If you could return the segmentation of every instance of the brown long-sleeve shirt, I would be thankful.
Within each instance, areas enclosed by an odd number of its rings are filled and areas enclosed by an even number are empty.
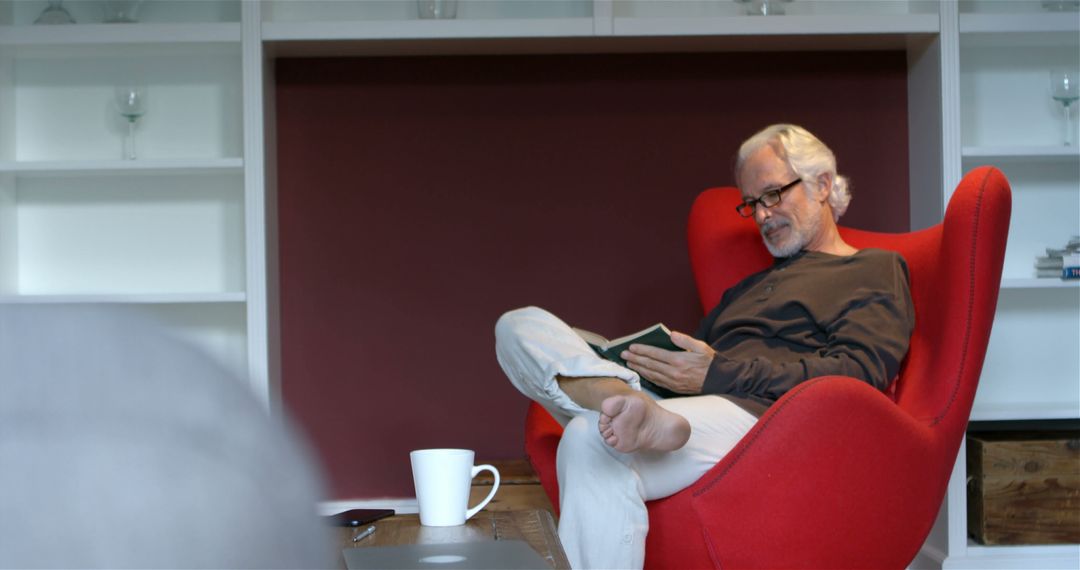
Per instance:
[[[717,352],[706,375],[702,393],[722,395],[758,416],[786,392],[805,380],[826,375],[843,375],[862,380],[883,391],[896,376],[907,350],[914,322],[906,261],[896,252],[866,248],[848,257],[816,252],[804,252],[776,261],[772,267],[750,276],[726,291],[718,305],[704,318],[695,337],[708,343]]]

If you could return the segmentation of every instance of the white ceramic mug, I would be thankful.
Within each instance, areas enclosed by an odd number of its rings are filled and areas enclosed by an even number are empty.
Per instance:
[[[497,469],[490,465],[474,466],[474,451],[462,449],[427,449],[411,451],[410,455],[415,489],[418,502],[421,526],[458,526],[481,510],[494,496],[500,484],[500,475]],[[494,475],[494,485],[486,497],[472,509],[468,507],[472,479],[485,469]]]

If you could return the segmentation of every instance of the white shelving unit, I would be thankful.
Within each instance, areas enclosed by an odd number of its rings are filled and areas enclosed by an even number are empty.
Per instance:
[[[268,375],[253,375],[248,345],[267,341],[248,334],[250,252],[245,187],[243,38],[238,1],[195,2],[163,0],[143,4],[139,23],[103,23],[103,2],[64,2],[77,23],[69,25],[33,25],[47,2],[0,1],[0,303],[37,304],[105,304],[155,319],[251,379],[258,394],[270,399]],[[121,151],[126,124],[113,107],[115,85],[134,81],[147,87],[148,110],[135,129],[137,160],[123,160]]]
[[[1049,70],[1054,67],[1080,69],[1080,13],[1044,11],[1039,2],[978,2],[943,5],[943,10],[956,11],[956,30],[942,28],[943,41],[955,42],[956,59],[944,62],[945,73],[957,80],[956,116],[949,121],[958,136],[946,137],[946,178],[959,179],[963,172],[988,163],[1003,170],[1013,186],[1013,209],[997,314],[972,413],[972,421],[1056,420],[1080,418],[1080,293],[1080,282],[1035,278],[1034,261],[1048,247],[1059,247],[1080,231],[1080,150],[1063,145],[1065,133],[1062,110],[1049,96]],[[956,463],[940,518],[917,564],[953,568],[1076,568],[1080,563],[1080,545],[981,546],[967,537],[966,462],[961,460]],[[1067,127],[1076,141],[1076,117]]]
[[[1079,66],[1080,14],[1046,12],[1038,1],[806,0],[777,3],[787,15],[764,17],[745,16],[746,3],[725,0],[460,0],[456,20],[420,20],[413,0],[156,0],[144,3],[137,24],[102,23],[102,1],[65,2],[78,24],[58,26],[32,25],[45,0],[0,0],[0,303],[90,303],[114,305],[158,319],[244,373],[271,407],[278,402],[273,58],[293,56],[664,51],[903,50],[908,54],[909,148],[913,227],[937,223],[961,174],[980,164],[997,164],[1009,177],[1014,187],[1014,208],[997,321],[973,414],[975,420],[1080,418],[1080,285],[1033,276],[1032,262],[1043,247],[1063,244],[1080,227],[1080,152],[1063,146],[1064,126],[1048,91],[1049,66]],[[915,565],[964,568],[1078,567],[1080,546],[986,548],[967,541],[965,464],[958,462],[938,524]],[[113,85],[133,77],[148,85],[150,106],[137,131],[139,159],[120,159],[122,124],[110,106]]]

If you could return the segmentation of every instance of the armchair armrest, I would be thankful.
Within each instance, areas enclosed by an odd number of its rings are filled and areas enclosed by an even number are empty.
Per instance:
[[[831,376],[808,380],[778,400],[731,452],[691,488],[693,507],[702,525],[710,557],[718,567],[903,567],[917,554],[902,545],[912,544],[911,535],[924,537],[930,528],[907,528],[889,521],[934,521],[949,476],[937,477],[926,472],[926,465],[938,463],[930,458],[932,432],[871,386],[849,377]],[[784,548],[774,547],[782,539]]]
[[[563,431],[562,426],[539,404],[532,402],[527,410],[525,428],[525,447],[527,459],[539,477],[542,487],[549,498],[555,510],[555,514],[559,515],[559,493],[556,466],[556,453]]]

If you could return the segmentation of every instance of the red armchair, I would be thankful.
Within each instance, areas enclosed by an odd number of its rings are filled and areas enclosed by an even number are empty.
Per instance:
[[[931,528],[941,504],[969,415],[994,317],[1011,208],[1011,191],[1003,173],[991,167],[981,167],[966,175],[951,198],[943,223],[924,230],[897,235],[841,228],[841,236],[856,248],[875,247],[900,251],[909,265],[916,322],[908,355],[888,396],[855,379],[838,376],[815,378],[797,387],[778,400],[730,453],[692,486],[670,497],[648,503],[650,524],[645,561],[646,568],[758,567],[763,568],[903,568],[915,557]],[[733,213],[740,196],[734,187],[703,191],[692,207],[688,226],[689,251],[702,306],[713,308],[726,288],[772,262],[752,221]],[[544,409],[533,403],[526,418],[526,452],[553,504],[559,505],[554,456],[562,429]]]

